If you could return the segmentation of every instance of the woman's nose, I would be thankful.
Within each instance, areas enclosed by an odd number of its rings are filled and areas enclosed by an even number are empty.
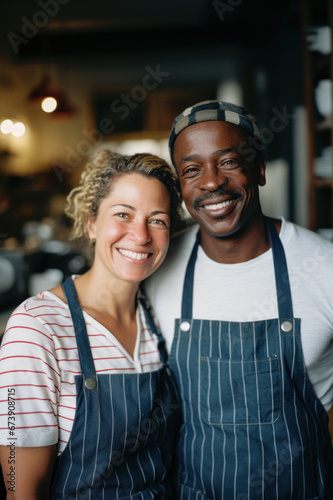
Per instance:
[[[149,227],[146,221],[138,221],[133,223],[132,229],[131,236],[133,240],[134,241],[138,244],[143,245],[151,241],[151,236],[149,231]]]

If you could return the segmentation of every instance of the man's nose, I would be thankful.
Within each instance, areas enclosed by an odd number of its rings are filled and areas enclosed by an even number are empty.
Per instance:
[[[204,168],[203,174],[201,177],[201,183],[200,188],[210,191],[215,191],[219,186],[224,185],[228,183],[228,178],[226,174],[222,169],[215,165],[209,165]]]

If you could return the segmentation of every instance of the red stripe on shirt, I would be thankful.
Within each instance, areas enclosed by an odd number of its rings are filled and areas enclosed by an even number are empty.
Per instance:
[[[37,329],[36,329],[29,327],[19,325],[15,325],[13,326],[8,328],[5,332],[6,334],[9,330],[16,329],[26,329],[30,331],[34,331],[38,333],[39,333],[47,338],[51,341],[52,341],[52,337],[49,336],[43,332]],[[7,342],[6,341],[3,345],[3,346],[7,344]]]
[[[58,377],[60,378],[60,373],[57,372],[52,366],[47,363],[42,359],[38,357],[28,356],[21,355],[17,355],[15,356],[11,356],[3,357],[2,360],[3,362],[3,360],[20,358],[29,359],[35,359],[40,361],[50,368],[51,370],[55,372]]]

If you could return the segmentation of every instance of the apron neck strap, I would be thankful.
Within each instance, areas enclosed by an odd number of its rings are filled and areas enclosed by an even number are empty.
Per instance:
[[[274,224],[270,218],[265,217],[265,223],[269,234],[272,250],[278,306],[279,318],[293,318],[293,312],[289,278],[287,264],[284,249]],[[198,249],[201,240],[200,229],[199,229],[196,236],[196,240],[190,256],[185,274],[182,302],[181,317],[185,319],[192,319],[193,315],[193,301],[194,279],[194,272]]]
[[[72,279],[69,277],[62,285],[72,317],[77,344],[81,368],[84,377],[90,377],[96,375],[88,337],[83,313],[77,297],[75,286]],[[157,334],[158,340],[158,347],[163,365],[167,363],[168,356],[164,339],[161,334],[157,329],[151,313],[143,298],[138,298],[143,307],[147,323],[153,333]]]
[[[200,229],[197,231],[195,243],[193,247],[187,267],[184,280],[182,301],[181,318],[191,319],[193,315],[193,302],[194,280],[194,272],[198,249],[201,239]]]
[[[275,275],[276,289],[278,305],[279,318],[293,318],[293,311],[289,277],[288,269],[284,249],[277,231],[272,219],[265,217],[265,222],[269,233],[272,249],[273,258]]]
[[[65,294],[72,318],[77,343],[82,375],[86,378],[96,375],[88,337],[85,322],[83,315],[82,309],[79,303],[74,283],[70,276],[62,285]]]
[[[154,321],[151,311],[148,307],[146,301],[143,297],[139,297],[138,300],[141,304],[144,310],[146,320],[151,331],[153,333],[158,337],[158,347],[160,355],[161,361],[164,365],[168,364],[167,363],[168,357],[165,340],[164,338],[158,330]]]

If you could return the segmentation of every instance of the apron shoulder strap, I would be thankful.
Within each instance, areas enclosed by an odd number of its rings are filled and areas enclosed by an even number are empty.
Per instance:
[[[71,277],[68,277],[62,285],[70,311],[73,322],[77,344],[82,374],[86,378],[95,377],[95,369],[85,323],[82,310],[77,297],[75,286]]]
[[[143,297],[139,297],[138,300],[142,306],[144,310],[146,320],[151,331],[153,333],[158,337],[158,347],[160,355],[161,360],[163,365],[167,364],[168,356],[166,348],[166,343],[164,338],[157,328],[153,318],[152,313],[150,309],[147,305],[146,301]]]
[[[269,233],[272,249],[272,253],[274,265],[275,278],[279,317],[282,318],[293,318],[293,312],[292,301],[287,263],[283,246],[277,231],[273,222],[270,218],[265,217],[265,222]],[[192,250],[186,269],[183,290],[181,316],[184,319],[192,319],[193,315],[193,301],[194,279],[194,273],[195,265],[198,249],[200,242],[200,230],[198,230],[195,243]]]
[[[181,317],[185,319],[192,319],[193,313],[193,301],[194,279],[194,272],[198,249],[201,239],[200,229],[198,229],[195,242],[188,262],[185,274],[183,289]]]
[[[285,253],[282,243],[272,219],[265,217],[266,224],[269,234],[271,242],[274,266],[277,298],[278,304],[279,318],[293,318],[293,311],[289,277]]]

